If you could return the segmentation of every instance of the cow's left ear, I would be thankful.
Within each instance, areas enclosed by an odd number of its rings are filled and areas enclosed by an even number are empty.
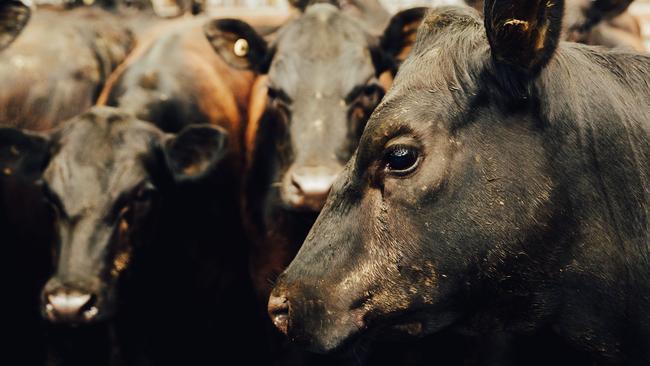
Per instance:
[[[265,74],[270,66],[271,54],[267,43],[248,23],[235,19],[220,19],[207,22],[204,26],[204,33],[210,43],[214,49],[222,58],[227,63],[234,68],[254,71],[258,73]]]
[[[165,140],[163,144],[163,150],[166,164],[172,176],[177,183],[196,181],[208,176],[214,170],[227,154],[228,148],[228,134],[223,128],[205,125],[188,126],[176,135],[172,135]]]
[[[392,17],[380,40],[379,50],[373,53],[373,59],[378,76],[385,71],[390,71],[395,74],[399,65],[407,58],[416,39],[418,29],[427,12],[428,8],[424,7],[418,7],[405,10],[398,13]]]
[[[551,59],[560,41],[564,4],[564,0],[486,0],[484,4],[484,19],[487,36],[491,49],[492,59],[498,64],[513,68],[519,73],[529,76],[535,76]]]
[[[41,178],[42,173],[50,159],[51,154],[50,149],[50,137],[42,134],[28,132],[13,128],[0,128],[0,177],[12,176],[16,176],[28,182],[34,182]]]
[[[29,4],[26,0],[7,0],[0,2],[0,51],[11,44],[20,33],[29,21],[31,15],[31,11]]]

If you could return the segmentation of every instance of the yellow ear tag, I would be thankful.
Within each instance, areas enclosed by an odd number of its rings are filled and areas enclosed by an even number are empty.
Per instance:
[[[239,38],[235,43],[233,47],[233,51],[236,56],[240,57],[244,57],[248,54],[249,50],[249,44],[247,40],[242,38]]]

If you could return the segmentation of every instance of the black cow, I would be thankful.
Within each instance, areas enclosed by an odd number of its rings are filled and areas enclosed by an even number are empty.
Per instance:
[[[239,219],[205,192],[213,191],[228,196],[233,195],[223,189],[230,184],[231,176],[222,176],[223,161],[228,152],[227,132],[217,127],[199,126],[188,127],[177,134],[166,134],[148,122],[143,122],[120,110],[106,107],[96,107],[49,133],[36,135],[10,128],[0,129],[0,163],[2,171],[39,180],[44,196],[51,205],[56,232],[54,246],[55,268],[42,293],[42,315],[52,323],[53,360],[68,364],[116,364],[121,361],[132,362],[145,357],[159,364],[163,362],[213,363],[240,342],[240,338],[223,337],[221,327],[236,330],[255,333],[248,321],[224,316],[252,309],[252,290],[241,286],[236,279],[247,279],[245,253],[239,243],[226,233]],[[225,347],[219,352],[213,351],[220,346]]]
[[[583,353],[587,364],[649,364],[650,240],[650,111],[649,56],[622,50],[607,50],[571,43],[559,43],[564,2],[563,1],[486,1],[484,22],[473,9],[443,8],[426,15],[413,51],[401,68],[393,86],[370,119],[356,153],[338,179],[323,210],[294,261],[280,277],[269,301],[269,311],[277,326],[292,339],[316,351],[329,352],[390,329],[415,335],[434,334],[448,328],[479,334],[547,335]],[[542,349],[543,354],[556,354],[556,349]]]
[[[371,35],[360,25],[358,20],[343,13],[338,7],[328,4],[312,4],[300,16],[284,25],[269,44],[246,23],[232,19],[216,20],[206,25],[205,32],[217,52],[232,66],[257,72],[260,78],[252,96],[249,122],[245,138],[246,164],[244,175],[244,213],[248,231],[254,242],[251,264],[252,277],[261,299],[266,299],[274,279],[292,259],[322,206],[333,181],[353,152],[369,115],[383,96],[385,89],[379,79],[381,75],[395,70],[424,12],[421,7],[396,14],[381,40]]]

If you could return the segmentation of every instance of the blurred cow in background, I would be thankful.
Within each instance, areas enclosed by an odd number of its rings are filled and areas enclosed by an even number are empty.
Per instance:
[[[230,198],[234,195],[221,189],[231,182],[224,159],[231,159],[228,131],[214,126],[191,126],[176,134],[166,134],[149,123],[137,120],[129,114],[113,108],[96,107],[46,133],[35,134],[9,128],[0,129],[0,165],[3,170],[9,169],[26,181],[39,181],[52,213],[49,225],[56,228],[53,242],[55,270],[42,292],[42,314],[54,326],[51,341],[55,346],[52,361],[62,365],[116,365],[145,360],[159,364],[175,363],[212,364],[227,351],[235,350],[240,340],[231,333],[239,329],[246,337],[260,334],[236,317],[221,318],[223,314],[239,314],[247,306],[252,309],[252,291],[247,298],[245,289],[238,287],[225,294],[218,291],[235,278],[246,278],[244,256],[232,257],[242,246],[225,232],[238,217],[231,218],[230,206],[221,206],[201,219],[200,201],[208,198],[200,194],[203,185]],[[214,229],[208,251],[194,247],[194,221]],[[240,277],[229,271],[231,262],[239,264]],[[221,337],[222,327],[229,329],[228,337]],[[216,261],[206,260],[207,252],[216,257]],[[35,230],[46,230],[47,225],[39,226]],[[213,351],[220,346],[225,347],[219,352]]]
[[[43,8],[35,11],[17,0],[1,3],[0,14],[2,25],[0,64],[0,78],[3,86],[0,90],[0,126],[11,126],[37,130],[47,129],[58,124],[61,118],[68,118],[84,111],[93,104],[104,81],[131,49],[132,39],[130,32],[118,24],[110,14],[100,9],[82,9],[66,12]],[[2,281],[3,287],[15,297],[10,306],[13,315],[4,329],[15,341],[8,354],[2,355],[10,359],[13,352],[20,354],[23,364],[42,364],[45,357],[44,328],[40,325],[38,306],[38,288],[42,286],[51,268],[50,256],[53,231],[50,224],[50,212],[42,200],[39,189],[10,168],[4,168],[0,175],[0,229],[5,256],[12,259],[5,268],[16,276],[9,281]],[[3,145],[0,156],[21,156],[23,151],[14,146]],[[22,34],[15,38],[22,27]]]
[[[53,6],[61,8],[71,8],[81,6],[87,6],[96,5],[107,9],[128,8],[132,8],[140,10],[146,10],[151,9],[159,16],[165,18],[177,17],[189,13],[194,14],[198,14],[204,11],[205,7],[205,0],[53,0],[38,0],[35,2],[39,5]]]

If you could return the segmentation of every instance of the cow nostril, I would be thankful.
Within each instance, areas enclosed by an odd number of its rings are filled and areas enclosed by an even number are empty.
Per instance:
[[[97,306],[97,296],[93,294],[92,293],[90,300],[81,308],[81,312],[83,317],[86,321],[91,321],[95,319],[99,312],[99,310]]]
[[[282,296],[275,296],[271,295],[268,305],[268,312],[274,325],[284,334],[287,335],[289,326],[289,302],[286,297]]]

